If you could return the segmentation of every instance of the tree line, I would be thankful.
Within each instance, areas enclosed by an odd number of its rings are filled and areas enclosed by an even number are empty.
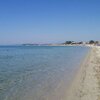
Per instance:
[[[83,44],[84,42],[80,41],[80,42],[71,41],[67,41],[63,44],[67,44],[65,45],[70,44]],[[99,41],[89,40],[91,41],[85,42],[86,45],[87,44],[99,44]]]

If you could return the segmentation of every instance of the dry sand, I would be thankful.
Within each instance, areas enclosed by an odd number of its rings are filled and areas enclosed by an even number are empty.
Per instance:
[[[72,83],[69,93],[67,97],[67,100],[100,100],[100,47],[95,47],[97,46],[93,47],[92,48],[88,54],[84,62],[83,62],[81,67],[77,74],[75,79]]]

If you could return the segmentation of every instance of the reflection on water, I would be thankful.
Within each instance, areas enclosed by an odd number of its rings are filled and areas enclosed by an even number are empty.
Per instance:
[[[66,100],[64,97],[66,95],[66,91],[70,82],[71,79],[74,73],[78,68],[79,63],[86,53],[88,49],[87,48],[79,47],[60,47],[40,46],[33,46],[28,47],[22,46],[1,46],[0,49],[0,100],[63,100],[61,99]]]

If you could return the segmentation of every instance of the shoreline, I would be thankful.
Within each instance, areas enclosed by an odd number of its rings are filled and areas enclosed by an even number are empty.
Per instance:
[[[91,47],[91,49],[88,53],[84,60],[81,64],[80,68],[77,73],[73,81],[72,82],[71,86],[70,84],[69,92],[67,96],[67,100],[100,100],[100,47],[94,46],[95,47]]]

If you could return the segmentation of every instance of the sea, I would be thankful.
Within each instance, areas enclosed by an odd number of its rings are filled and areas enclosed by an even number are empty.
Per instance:
[[[81,62],[83,61],[89,50],[90,49],[86,47],[76,46],[0,46],[0,100],[66,100],[67,91],[75,75],[80,67]]]

